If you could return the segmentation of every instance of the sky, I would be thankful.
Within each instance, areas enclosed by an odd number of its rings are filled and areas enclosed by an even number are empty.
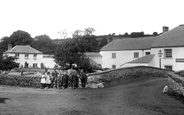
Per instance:
[[[67,32],[69,38],[72,32],[76,30],[84,30],[84,28],[90,27],[95,29],[94,35],[105,35],[109,34],[116,33],[116,35],[123,34],[126,32],[130,33],[133,32],[140,32],[142,31],[146,34],[151,34],[154,32],[162,33],[162,26],[167,26],[171,29],[181,24],[184,24],[184,17],[183,13],[184,9],[183,5],[184,1],[182,0],[0,0],[0,38],[7,36],[9,36],[14,32],[18,30],[22,30],[27,32],[33,37],[46,34],[52,39],[61,38],[61,36],[58,32],[63,31]]]

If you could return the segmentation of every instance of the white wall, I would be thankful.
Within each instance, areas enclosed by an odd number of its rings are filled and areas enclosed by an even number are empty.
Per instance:
[[[173,70],[177,71],[179,70],[183,70],[184,68],[184,62],[176,62],[177,57],[178,58],[183,58],[184,60],[184,47],[168,47],[166,48],[152,48],[151,51],[152,54],[155,54],[155,58],[154,65],[155,67],[159,67],[159,59],[158,54],[159,50],[161,50],[163,54],[162,58],[161,59],[161,68],[165,68],[165,65],[169,65],[172,66]],[[172,49],[172,58],[165,58],[164,53],[164,49]]]
[[[123,64],[136,59],[138,58],[134,58],[134,52],[139,52],[139,57],[145,56],[145,52],[151,52],[151,50],[127,50],[125,51],[101,51],[100,53],[102,56],[102,67],[105,68],[112,68],[112,65],[116,65],[116,68],[118,68]],[[112,58],[112,53],[116,53],[116,58]]]
[[[37,66],[40,67],[41,61],[43,59],[43,55],[42,57],[43,54],[37,54],[37,57],[35,58],[33,58],[33,54],[29,54],[29,56],[26,60],[25,55],[26,54],[19,54],[19,57],[16,62],[19,63],[20,68],[22,65],[24,67],[26,61],[29,65],[29,67],[33,67],[33,63],[37,63]]]
[[[33,67],[33,63],[37,63],[37,67],[40,68],[41,68],[41,63],[43,63],[45,67],[49,68],[53,68],[54,67],[56,63],[55,63],[53,58],[51,57],[43,58],[43,54],[37,54],[37,58],[33,58],[34,55],[33,54],[29,54],[29,58],[27,59],[25,58],[25,54],[19,54],[19,58],[15,61],[18,63],[19,63],[19,67],[23,66],[24,67],[26,61],[29,65],[29,67]],[[6,55],[14,57],[16,55],[12,53],[10,53]]]
[[[48,68],[54,68],[54,67],[56,64],[54,60],[54,58],[50,57],[46,57],[48,58],[43,58],[42,63],[44,63],[44,66]]]

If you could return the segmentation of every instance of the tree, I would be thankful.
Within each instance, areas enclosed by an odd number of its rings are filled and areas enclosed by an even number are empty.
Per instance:
[[[159,34],[157,32],[153,32],[153,35],[156,36]]]
[[[61,31],[63,32],[59,31],[58,33],[60,34],[61,38],[62,39],[66,39],[67,35],[68,35],[66,31],[66,30]]]
[[[56,47],[56,46],[48,35],[39,35],[41,36],[36,36],[34,39],[34,40],[31,45],[32,47],[46,54],[54,54]]]
[[[98,41],[98,46],[96,50],[98,52],[99,52],[101,48],[107,44],[107,40],[104,36],[101,41]]]
[[[8,50],[8,44],[11,44],[12,46],[19,45],[30,45],[33,41],[33,39],[30,35],[30,34],[24,31],[20,30],[13,32],[11,36],[10,37],[6,37],[8,36],[2,38],[1,40],[0,47],[0,56],[2,59],[2,55],[4,51]]]
[[[83,32],[85,36],[91,36],[95,30],[96,29],[92,28],[88,27],[89,28],[85,28]]]
[[[3,55],[3,54],[8,48],[8,41],[9,37],[6,36],[6,37],[1,38],[0,47],[0,59],[2,59]]]
[[[91,34],[96,30],[93,28],[87,27],[89,28],[85,28],[84,31],[80,30],[75,30],[72,35],[74,40],[75,38],[76,40],[78,43],[78,45],[82,48],[80,49],[84,51],[82,52],[94,52],[98,51],[99,47],[98,49],[98,42],[96,38],[97,37]],[[82,33],[83,31],[83,35]]]
[[[113,37],[115,36],[115,33],[111,34],[110,34],[105,38],[107,39],[107,43],[111,43],[109,42],[113,41]]]
[[[29,45],[33,42],[33,38],[31,37],[29,33],[21,30],[17,30],[19,31],[12,32],[14,33],[7,39],[9,44],[12,44],[12,46],[19,45]]]
[[[81,64],[85,61],[87,61],[85,57],[83,48],[81,48],[81,44],[78,43],[81,42],[77,40],[79,39],[66,39],[66,40],[62,42],[62,43],[58,45],[54,56],[55,60],[56,63],[62,67],[65,68],[67,65],[68,64],[71,69],[72,65],[73,64],[77,64],[79,66],[84,66]]]
[[[139,37],[145,37],[144,32],[132,32],[130,35],[130,37],[134,38]]]
[[[82,37],[82,30],[75,30],[72,34],[73,39],[74,38],[78,38]]]
[[[10,55],[10,57],[6,56],[2,59],[0,59],[0,70],[4,70],[2,71],[6,70],[7,71],[12,69],[15,68],[19,67],[19,64],[15,62],[16,57],[15,59],[15,57],[11,57]]]
[[[70,67],[79,60],[82,55],[82,53],[80,51],[77,43],[74,42],[77,40],[73,39],[68,39],[64,41],[60,44],[58,46],[56,50],[54,58],[55,58],[56,63],[63,67],[65,67],[67,63],[68,63]]]
[[[127,32],[123,35],[126,37],[130,36],[129,35]]]

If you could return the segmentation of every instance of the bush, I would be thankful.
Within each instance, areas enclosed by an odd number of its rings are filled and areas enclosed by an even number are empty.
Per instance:
[[[19,64],[15,62],[16,57],[15,59],[15,57],[11,57],[10,55],[10,57],[6,56],[2,59],[0,59],[0,70],[1,70],[5,71],[3,70],[7,71],[11,70],[11,69],[19,67]]]
[[[184,105],[184,96],[181,94],[179,94],[173,91],[169,91],[167,94],[171,97],[182,102]]]
[[[8,85],[15,86],[30,87],[40,87],[40,79],[42,78],[38,77],[21,76],[9,75],[4,74],[0,75],[0,85]]]

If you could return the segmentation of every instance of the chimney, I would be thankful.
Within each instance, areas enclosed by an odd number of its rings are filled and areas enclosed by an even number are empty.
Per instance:
[[[12,44],[8,44],[8,50],[12,48]]]
[[[169,32],[169,27],[165,26],[163,26],[163,33],[167,32],[168,30]]]

